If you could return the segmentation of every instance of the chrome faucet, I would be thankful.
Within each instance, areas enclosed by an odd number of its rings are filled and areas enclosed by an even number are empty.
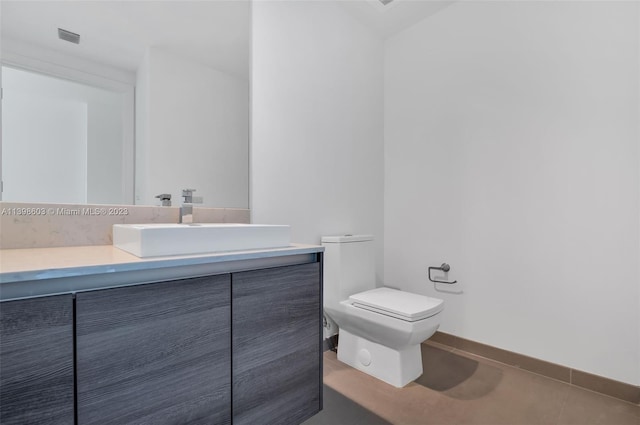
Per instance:
[[[154,197],[160,199],[162,207],[163,206],[171,206],[171,194],[162,193]]]
[[[193,192],[195,192],[195,189],[182,189],[182,197],[184,197],[184,201],[181,207],[180,212],[180,223],[193,223]]]

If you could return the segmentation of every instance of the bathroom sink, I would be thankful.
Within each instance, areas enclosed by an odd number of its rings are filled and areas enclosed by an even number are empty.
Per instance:
[[[226,251],[248,250],[289,247],[290,243],[290,226],[284,225],[213,223],[197,224],[119,224],[113,225],[113,245],[118,248],[140,257],[212,253]]]

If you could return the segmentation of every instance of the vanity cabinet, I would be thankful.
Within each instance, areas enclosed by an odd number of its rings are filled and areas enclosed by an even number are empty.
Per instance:
[[[0,424],[130,425],[135,424],[224,425],[299,424],[322,409],[322,346],[321,342],[322,306],[322,254],[313,248],[300,254],[288,256],[264,254],[247,262],[236,259],[220,266],[205,264],[199,256],[193,263],[173,268],[152,267],[145,263],[142,275],[131,270],[89,276],[75,275],[65,281],[47,280],[44,284],[51,292],[70,291],[63,295],[43,295],[37,298],[0,300]],[[45,288],[36,282],[23,293]]]
[[[9,301],[0,303],[0,425],[21,424],[61,424],[70,425],[74,423],[73,315],[73,297],[69,294],[22,300]]]
[[[77,412],[78,424],[86,425],[93,424],[231,424],[230,274],[220,275],[77,293],[76,298],[77,376]]]
[[[321,325],[321,294],[320,263],[316,263],[237,273],[232,274],[232,291],[233,425],[278,424],[298,424],[317,413],[321,408],[322,378],[320,337]]]

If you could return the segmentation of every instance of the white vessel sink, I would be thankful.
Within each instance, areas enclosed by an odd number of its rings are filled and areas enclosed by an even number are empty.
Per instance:
[[[248,250],[289,247],[290,243],[290,225],[232,224],[206,223],[208,224],[133,224],[125,225],[119,224],[113,225],[113,245],[118,248],[140,257],[212,253],[226,251]]]

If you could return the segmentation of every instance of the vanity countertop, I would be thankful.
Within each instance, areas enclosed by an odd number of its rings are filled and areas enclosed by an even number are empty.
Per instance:
[[[140,258],[110,245],[22,249],[0,249],[0,301],[22,298],[138,284],[255,269],[298,264],[315,261],[316,254],[325,251],[322,246],[294,244],[285,248],[224,252],[205,254]]]

